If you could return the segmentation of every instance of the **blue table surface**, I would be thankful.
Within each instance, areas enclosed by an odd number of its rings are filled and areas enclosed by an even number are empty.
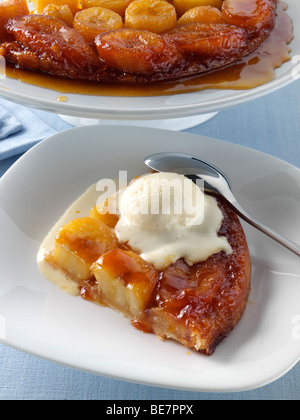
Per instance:
[[[99,376],[87,373],[66,367],[25,354],[1,344],[0,349],[0,400],[167,400],[171,401],[182,400],[277,400],[298,400],[300,396],[300,362],[281,378],[274,382],[261,388],[244,392],[226,393],[208,393],[184,391],[141,385]],[[217,116],[205,123],[187,130],[191,133],[205,135],[252,148],[275,156],[300,168],[300,80],[288,86],[266,96],[220,112]],[[54,114],[38,111],[33,111],[42,119],[55,129],[60,130],[66,129],[70,126]],[[17,156],[0,162],[0,177],[17,160]]]

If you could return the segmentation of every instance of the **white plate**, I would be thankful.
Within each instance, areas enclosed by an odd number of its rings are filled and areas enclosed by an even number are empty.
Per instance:
[[[201,391],[234,391],[256,388],[277,379],[296,364],[300,355],[300,259],[251,227],[245,224],[253,265],[253,276],[250,300],[243,318],[234,330],[210,358],[187,350],[182,346],[170,341],[161,342],[156,336],[139,332],[117,312],[68,295],[44,279],[37,268],[36,255],[43,238],[69,205],[91,184],[103,178],[117,178],[119,170],[129,170],[129,178],[144,172],[143,158],[149,154],[162,151],[175,151],[195,154],[215,163],[232,179],[233,187],[242,205],[258,219],[295,241],[299,241],[300,223],[300,170],[286,163],[264,154],[225,142],[189,134],[134,127],[89,126],[65,131],[42,142],[27,153],[4,175],[0,182],[0,342],[52,361],[94,373],[146,384]]]
[[[276,79],[262,86],[248,90],[210,90],[185,94],[180,94],[168,96],[144,97],[124,97],[94,96],[74,94],[67,94],[69,101],[62,103],[57,101],[59,94],[55,91],[34,86],[11,79],[0,80],[0,86],[5,86],[5,89],[0,89],[0,95],[23,104],[58,113],[77,117],[119,120],[140,120],[185,117],[214,112],[260,97],[276,90],[292,82],[299,73],[296,67],[300,60],[300,7],[299,0],[285,0],[289,7],[288,12],[294,22],[294,39],[291,44],[293,60],[281,66],[276,72]]]

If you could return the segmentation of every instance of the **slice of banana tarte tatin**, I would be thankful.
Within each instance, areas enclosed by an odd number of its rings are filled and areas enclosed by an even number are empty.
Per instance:
[[[178,341],[189,348],[211,356],[217,345],[229,334],[241,317],[245,309],[250,287],[251,268],[248,247],[242,227],[236,214],[221,200],[196,191],[203,199],[203,215],[192,214],[192,218],[200,218],[197,223],[192,223],[186,212],[154,213],[133,213],[136,204],[143,207],[146,197],[155,205],[167,197],[157,194],[157,189],[146,194],[147,187],[158,175],[152,174],[135,180],[123,192],[118,206],[110,206],[117,199],[114,195],[101,205],[95,205],[95,186],[91,188],[71,206],[47,236],[42,245],[38,255],[40,270],[46,278],[73,294],[80,294],[84,299],[116,309],[129,318],[133,326],[142,331],[155,334],[159,337]],[[159,174],[177,186],[170,195],[172,203],[177,205],[181,197],[180,183],[184,177],[174,174]],[[78,218],[78,208],[82,212]]]

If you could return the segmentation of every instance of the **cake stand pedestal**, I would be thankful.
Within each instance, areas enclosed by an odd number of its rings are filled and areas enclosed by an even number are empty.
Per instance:
[[[89,118],[73,117],[74,116],[60,115],[63,120],[76,127],[80,126],[95,125],[119,125],[134,126],[156,128],[171,130],[175,131],[179,131],[191,128],[201,124],[209,120],[215,116],[219,112],[213,112],[215,113],[204,114],[188,117],[174,118],[166,119],[144,120],[106,120]]]

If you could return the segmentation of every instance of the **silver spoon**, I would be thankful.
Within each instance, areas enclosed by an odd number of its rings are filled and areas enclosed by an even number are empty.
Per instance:
[[[230,207],[244,220],[288,249],[298,256],[300,256],[300,246],[297,244],[283,237],[271,229],[256,220],[245,211],[237,201],[231,189],[231,186],[229,180],[225,174],[220,170],[211,164],[201,159],[186,154],[176,153],[160,153],[151,155],[144,160],[145,164],[152,169],[161,172],[176,172],[188,176],[189,174],[191,178],[196,177],[203,179],[206,185],[205,186],[224,197]]]

